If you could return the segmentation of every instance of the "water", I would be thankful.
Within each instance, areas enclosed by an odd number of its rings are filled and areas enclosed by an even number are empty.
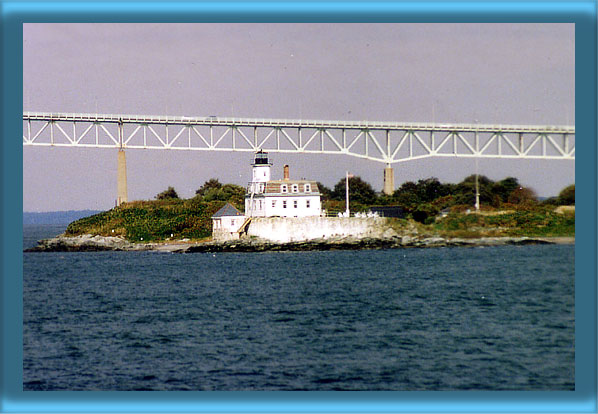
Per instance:
[[[24,253],[24,390],[516,390],[574,390],[574,246],[539,245],[535,246],[270,253],[173,254],[152,252]],[[41,236],[61,232],[62,227],[25,227],[25,246]]]

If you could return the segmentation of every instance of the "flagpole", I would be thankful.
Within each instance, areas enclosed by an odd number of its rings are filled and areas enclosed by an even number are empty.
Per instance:
[[[350,217],[349,204],[349,174],[347,170],[346,175],[346,211],[345,213],[347,217]]]

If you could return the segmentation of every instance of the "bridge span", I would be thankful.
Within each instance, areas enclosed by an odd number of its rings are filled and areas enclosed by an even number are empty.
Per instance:
[[[271,152],[347,155],[386,164],[384,172],[384,192],[388,194],[395,190],[392,164],[430,157],[492,158],[513,159],[575,159],[575,126],[509,125],[425,123],[273,119],[227,118],[212,116],[200,117],[28,112],[23,112],[23,146],[36,146],[114,148],[119,150],[119,201],[127,201],[124,149],[146,149],[208,151],[241,151],[254,152],[260,150]]]

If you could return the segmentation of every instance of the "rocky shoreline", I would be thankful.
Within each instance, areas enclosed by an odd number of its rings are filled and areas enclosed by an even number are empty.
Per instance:
[[[350,237],[321,239],[283,243],[277,243],[262,239],[253,238],[222,242],[213,242],[193,243],[186,241],[175,241],[160,243],[132,243],[121,237],[108,237],[89,235],[85,235],[70,237],[62,235],[49,239],[40,240],[37,246],[23,250],[27,252],[74,252],[97,251],[150,251],[180,253],[247,252],[282,251],[310,251],[343,250],[410,248],[448,247],[464,246],[468,247],[510,245],[541,244],[574,244],[576,240],[572,237],[556,237],[552,238],[536,237],[504,237],[456,238],[397,236],[378,238],[354,238]]]

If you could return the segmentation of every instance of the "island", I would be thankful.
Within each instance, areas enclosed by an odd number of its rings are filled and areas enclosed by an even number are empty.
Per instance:
[[[411,217],[400,218],[394,217],[364,217],[331,217],[326,220],[360,220],[368,226],[369,232],[357,236],[342,235],[291,241],[278,242],[245,234],[234,240],[216,241],[212,239],[212,216],[229,202],[214,200],[167,198],[150,201],[138,201],[123,204],[110,210],[77,220],[69,224],[65,232],[55,238],[39,241],[38,245],[25,251],[30,252],[75,251],[148,251],[185,253],[200,252],[249,252],[274,251],[409,248],[459,246],[484,246],[514,244],[575,243],[575,206],[557,206],[545,204],[508,209],[498,209],[487,207],[478,211],[458,208],[441,212],[431,220],[422,223]],[[268,220],[293,220],[280,218],[269,218]]]

